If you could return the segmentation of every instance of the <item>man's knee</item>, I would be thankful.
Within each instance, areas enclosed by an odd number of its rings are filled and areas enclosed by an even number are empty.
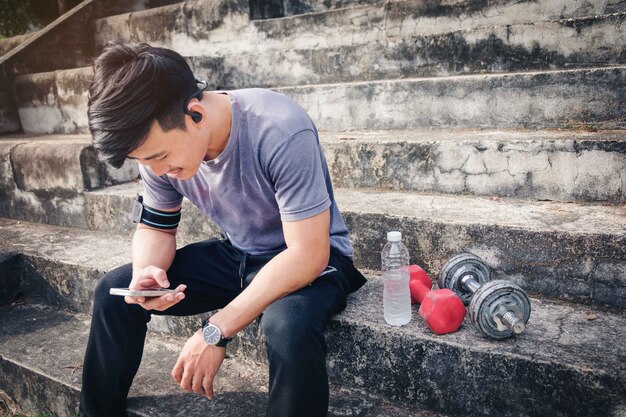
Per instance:
[[[121,288],[128,287],[132,278],[132,269],[131,265],[125,265],[111,271],[104,275],[96,285],[94,293],[94,309],[101,308],[105,308],[108,306],[118,304],[121,302],[125,304],[123,297],[116,296],[112,296],[109,292],[111,288]]]
[[[315,353],[325,355],[327,350],[323,333],[323,324],[321,320],[306,314],[287,314],[277,309],[265,312],[262,317],[261,322],[268,349],[276,352],[280,352],[281,357],[288,360],[296,360],[303,357],[310,359],[310,355]]]

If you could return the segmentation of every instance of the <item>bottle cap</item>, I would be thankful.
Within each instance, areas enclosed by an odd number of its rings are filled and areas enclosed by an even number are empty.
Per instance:
[[[400,242],[402,238],[402,233],[398,231],[392,231],[387,233],[387,240],[390,242]]]

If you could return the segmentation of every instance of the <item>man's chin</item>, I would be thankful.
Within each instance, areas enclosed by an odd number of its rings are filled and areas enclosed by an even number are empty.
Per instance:
[[[184,169],[184,170],[180,179],[183,180],[189,180],[193,178],[197,174],[199,167],[198,167],[194,169]]]

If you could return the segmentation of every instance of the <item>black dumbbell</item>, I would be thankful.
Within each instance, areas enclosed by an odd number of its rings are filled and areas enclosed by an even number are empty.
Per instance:
[[[483,260],[477,256],[467,253],[463,253],[452,258],[444,265],[439,276],[438,283],[440,288],[448,288],[455,292],[468,307],[471,322],[485,335],[492,338],[501,339],[523,332],[530,316],[531,308],[529,299],[523,290],[517,285],[505,280],[497,280],[491,281],[489,268]]]

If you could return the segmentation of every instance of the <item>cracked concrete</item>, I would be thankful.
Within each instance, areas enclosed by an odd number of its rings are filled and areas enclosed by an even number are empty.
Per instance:
[[[459,196],[420,195],[411,193],[348,190],[335,188],[335,197],[350,231],[354,246],[356,263],[359,267],[379,269],[381,231],[399,229],[403,231],[414,261],[422,265],[431,273],[437,273],[448,258],[460,252],[470,251],[487,258],[498,278],[513,279],[525,289],[556,298],[625,307],[626,303],[626,282],[624,256],[626,223],[623,208],[598,205],[585,205],[549,202],[539,202]],[[129,239],[134,227],[128,218],[133,198],[141,189],[141,184],[128,184],[85,194],[89,229],[122,234]],[[204,216],[186,202],[184,206],[183,223],[178,233],[178,243],[182,244],[217,236],[219,232]]]
[[[428,36],[420,25],[420,34],[408,35],[390,49],[388,44],[376,43],[383,31],[375,29],[383,22],[384,7],[367,6],[275,20],[244,23],[245,5],[217,3],[210,7],[191,2],[99,20],[94,23],[94,30],[103,33],[102,43],[114,36],[172,47],[196,63],[194,68],[200,73],[210,74],[215,87],[278,86],[349,81],[360,81],[479,72],[521,71],[579,66],[620,64],[626,32],[621,29],[625,13],[595,17],[593,23],[586,22],[582,31],[570,36],[562,35],[560,30],[573,30],[570,26],[553,22],[487,27]],[[310,91],[327,99],[316,104],[304,95],[303,89],[283,88],[279,90],[297,99],[313,116],[320,128],[328,131],[367,128],[405,128],[435,126],[514,127],[564,127],[586,125],[597,127],[620,127],[623,97],[612,87],[621,83],[623,76],[619,70],[601,70],[528,75],[519,74],[464,82],[459,78],[442,80],[404,81],[395,84],[402,89],[396,92],[391,84],[345,85],[319,86]],[[49,133],[54,132],[87,133],[86,91],[91,74],[89,69],[18,78],[17,84],[19,116],[26,131]],[[303,34],[302,23],[317,24],[320,18],[331,26],[316,27],[317,34]],[[191,26],[201,22],[212,28],[197,39]],[[343,19],[353,19],[349,34],[338,31],[336,25],[346,26]],[[579,52],[581,41],[593,41],[593,46],[584,44],[584,55]],[[377,57],[378,69],[363,57]],[[346,44],[352,36],[358,40],[358,45]],[[220,59],[220,66],[203,64]],[[485,66],[484,62],[496,62],[495,66]],[[430,97],[430,100],[415,100],[419,97]],[[607,32],[613,35],[598,36]]]
[[[14,304],[10,309],[4,308],[0,313],[3,318],[0,329],[0,384],[11,399],[19,404],[22,412],[29,414],[44,409],[62,417],[71,417],[78,408],[81,366],[89,328],[89,316],[70,313],[39,304]],[[192,393],[184,393],[169,376],[184,343],[184,338],[149,332],[144,349],[143,360],[130,392],[128,402],[129,415],[133,417],[146,417],[170,415],[198,416],[202,415],[254,417],[264,415],[267,402],[267,367],[244,358],[227,356],[215,379],[215,398],[210,400]],[[424,417],[447,417],[442,414],[400,403],[391,405],[379,395],[355,388],[339,387],[333,384],[330,388],[329,417],[356,415],[367,417],[379,416],[380,409],[389,409],[384,415],[390,417],[403,417],[409,415]]]
[[[206,54],[221,54],[225,56],[238,52],[277,49],[315,48],[381,41],[389,42],[401,37],[409,37],[414,35],[427,36],[462,30],[524,24],[537,21],[554,20],[584,16],[605,14],[616,8],[616,0],[606,0],[591,3],[587,0],[569,1],[560,0],[546,3],[503,1],[487,6],[487,12],[483,13],[473,4],[460,3],[442,6],[435,3],[426,5],[401,2],[357,6],[277,19],[247,21],[248,4],[216,2],[209,7],[202,2],[189,2],[184,5],[172,5],[153,11],[139,12],[97,20],[93,31],[97,52],[108,39],[133,40],[141,33],[142,40],[160,45],[168,46],[190,56]],[[164,24],[170,29],[167,36],[148,27],[160,28]],[[524,34],[509,33],[506,37],[514,42]],[[187,37],[194,39],[191,45],[183,40]],[[451,12],[459,12],[464,16],[451,16]],[[601,42],[601,36],[593,36],[597,42]],[[136,22],[131,21],[134,15],[138,16]],[[183,23],[184,18],[189,19],[189,23]],[[233,38],[241,41],[233,44]],[[130,24],[130,29],[126,30],[126,24]],[[482,3],[478,8],[485,7]],[[107,30],[117,28],[121,30]]]
[[[532,312],[526,331],[515,338],[499,341],[486,339],[466,321],[459,332],[441,336],[431,334],[415,311],[410,325],[398,328],[386,325],[382,317],[381,280],[373,276],[363,288],[349,297],[347,309],[332,320],[328,329],[330,381],[357,389],[367,389],[396,403],[480,415],[485,410],[529,416],[553,415],[558,412],[573,416],[610,414],[624,405],[625,353],[620,342],[624,336],[624,313],[590,306],[577,306],[531,297]],[[55,385],[45,385],[45,377],[67,384],[76,395],[79,375],[71,371],[81,361],[88,324],[88,316],[57,312],[52,307],[16,305],[3,309],[0,324],[0,350],[7,346],[2,340],[10,337],[11,349],[0,352],[1,379],[23,377],[16,364],[30,364],[27,369],[46,369],[31,378],[30,392],[47,389],[56,390]],[[53,228],[24,224],[1,230],[5,251],[7,242],[20,242],[29,270],[29,279],[35,278],[33,274],[73,277],[73,290],[54,278],[47,281],[58,295],[58,304],[88,312],[94,284],[99,276],[129,256],[118,237]],[[146,359],[131,393],[131,408],[144,410],[149,415],[163,415],[163,408],[173,404],[180,408],[186,395],[175,397],[176,388],[167,375],[185,338],[198,328],[197,318],[161,318],[169,325],[151,328],[168,333],[168,338],[160,338],[151,332],[146,349]],[[248,392],[252,385],[264,394],[264,379],[252,368],[227,361],[224,370],[228,380],[220,382],[220,397],[228,402],[228,392]],[[255,320],[228,349],[238,362],[242,357],[254,361],[263,375],[266,371],[263,335]],[[335,416],[356,408],[363,410],[378,403],[380,399],[359,397],[361,401],[338,402],[331,406]],[[56,342],[65,346],[60,357],[51,356],[48,351]],[[69,411],[76,398],[59,393],[55,398],[70,398],[63,404]],[[22,385],[9,383],[14,398],[24,398],[19,390]],[[103,260],[94,247],[110,255]],[[465,388],[461,390],[450,385],[451,379]],[[217,410],[223,410],[224,403],[218,400]],[[84,293],[77,288],[91,288]]]
[[[64,133],[88,133],[87,116],[87,94],[89,85],[93,76],[93,67],[84,67],[75,69],[27,75],[16,78],[15,83],[17,106],[23,130],[27,133],[43,134]]]
[[[88,136],[54,136],[36,137],[25,135],[17,135],[13,137],[3,138],[0,142],[0,192],[2,196],[0,207],[3,217],[34,221],[66,226],[87,227],[87,216],[83,192],[129,181],[138,177],[138,168],[134,162],[128,161],[120,170],[113,170],[97,160]]]
[[[370,129],[411,129],[432,127],[523,128],[569,127],[584,120],[608,128],[621,126],[621,111],[616,105],[624,100],[623,94],[614,88],[624,76],[624,67],[553,72],[497,75],[477,75],[458,77],[415,79],[279,88],[275,90],[291,97],[310,113],[320,130],[330,132]],[[370,95],[377,100],[369,100]]]
[[[451,130],[425,129],[421,130],[389,132],[362,131],[320,135],[334,184],[340,187],[371,187],[389,190],[407,190],[425,192],[468,193],[476,195],[541,199],[539,200],[626,202],[623,185],[626,178],[626,155],[618,150],[623,142],[619,132],[599,132],[595,133],[546,131],[540,132],[509,131]],[[581,142],[587,145],[581,150]],[[593,141],[597,146],[589,146]]]

